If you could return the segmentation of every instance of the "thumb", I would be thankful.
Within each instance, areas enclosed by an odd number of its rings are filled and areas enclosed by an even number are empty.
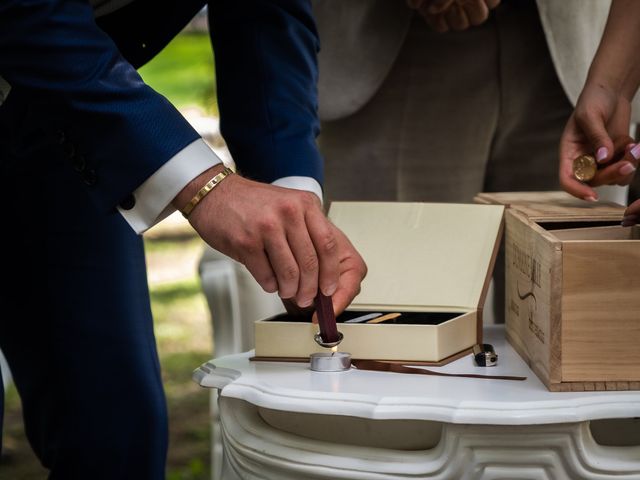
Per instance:
[[[595,153],[595,156],[598,163],[605,163],[611,160],[615,150],[613,143],[606,129],[606,123],[603,117],[594,111],[589,111],[585,113],[576,115],[576,122],[588,141],[591,145],[593,149],[591,153]]]

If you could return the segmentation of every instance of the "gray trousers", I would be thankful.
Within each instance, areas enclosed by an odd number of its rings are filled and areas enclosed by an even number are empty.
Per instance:
[[[484,25],[461,32],[438,34],[430,31],[420,17],[415,16],[400,54],[381,88],[365,107],[347,118],[323,123],[319,143],[326,162],[324,193],[327,200],[359,200],[471,202],[475,194],[482,191],[558,190],[558,147],[561,133],[573,108],[559,82],[548,49],[535,4],[531,2],[506,2],[493,12],[491,17]],[[496,266],[494,309],[497,322],[503,318],[504,279],[503,261],[500,257]]]

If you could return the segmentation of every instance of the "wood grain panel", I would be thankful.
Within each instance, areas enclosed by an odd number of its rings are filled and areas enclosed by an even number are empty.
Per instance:
[[[569,241],[563,243],[562,354],[562,381],[607,381],[606,389],[617,389],[616,381],[640,381],[640,241]]]

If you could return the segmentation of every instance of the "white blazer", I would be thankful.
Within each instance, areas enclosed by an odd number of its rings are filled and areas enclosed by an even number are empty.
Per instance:
[[[319,112],[322,120],[332,120],[346,117],[363,107],[376,92],[390,70],[404,41],[413,14],[403,0],[314,0],[314,11],[319,32],[321,47],[319,58]],[[608,15],[611,0],[537,0],[540,19],[559,80],[569,99],[574,105],[584,85],[590,64],[596,52]],[[633,122],[640,122],[640,95],[634,99]]]

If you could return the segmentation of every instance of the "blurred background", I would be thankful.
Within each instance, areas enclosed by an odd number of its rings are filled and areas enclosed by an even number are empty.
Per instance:
[[[167,467],[167,480],[197,480],[210,478],[210,446],[209,391],[202,389],[190,380],[193,369],[213,356],[212,330],[209,312],[198,280],[197,267],[204,245],[181,215],[174,215],[144,234],[147,255],[148,277],[157,341],[170,418],[170,443]],[[213,56],[207,31],[206,12],[201,12],[181,34],[177,36],[164,51],[139,71],[146,82],[172,102],[216,150],[224,156],[224,143],[218,132],[218,114]],[[3,454],[0,460],[0,480],[43,480],[47,475],[32,452],[24,434],[20,401],[15,386],[7,387],[5,409]]]

